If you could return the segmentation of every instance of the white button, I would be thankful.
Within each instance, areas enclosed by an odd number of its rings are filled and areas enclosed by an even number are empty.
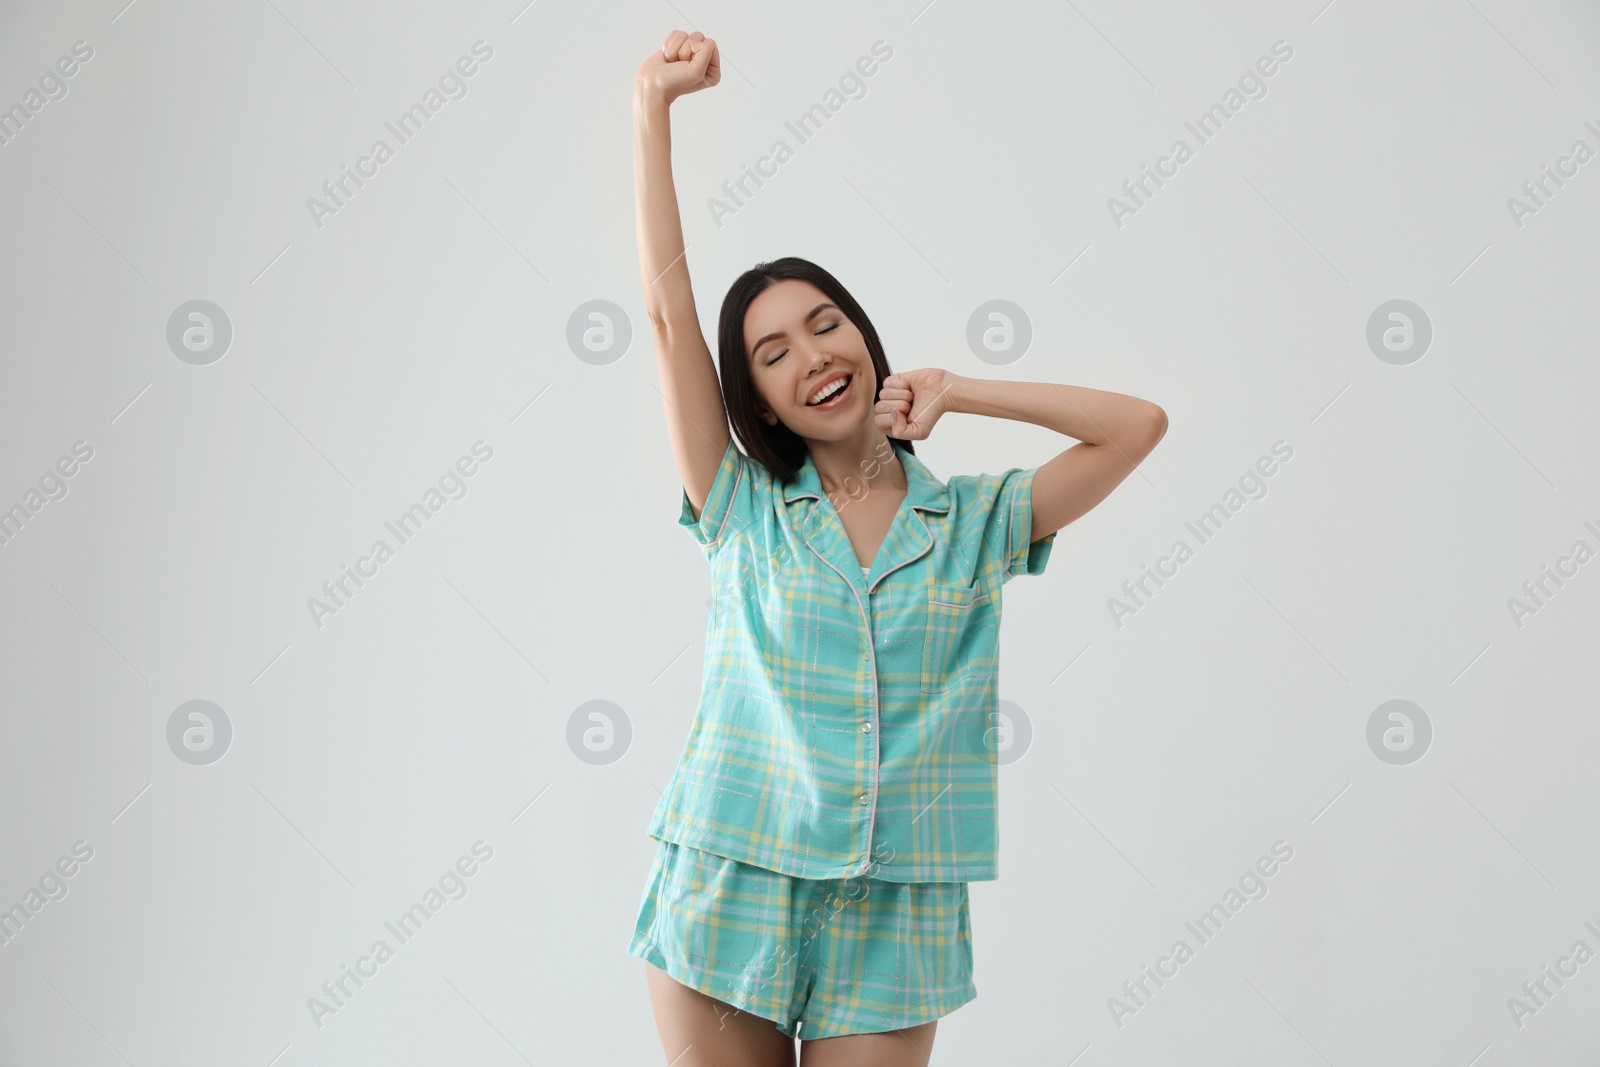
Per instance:
[[[871,732],[872,728],[872,724],[870,722],[866,722],[862,724],[862,732]]]
[[[859,799],[861,804],[866,805],[869,799],[868,794],[863,793]]]

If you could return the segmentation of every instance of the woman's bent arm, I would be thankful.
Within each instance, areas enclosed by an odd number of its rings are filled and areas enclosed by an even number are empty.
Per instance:
[[[948,410],[1024,421],[1043,426],[1080,441],[1037,468],[1032,488],[1032,524],[1029,541],[1035,541],[1069,524],[1104,500],[1157,445],[1168,428],[1165,410],[1151,402],[1123,394],[1064,384],[1003,381],[951,375],[945,399]]]
[[[700,327],[691,287],[671,166],[670,103],[675,96],[716,82],[715,43],[673,31],[663,49],[645,61],[636,77],[634,92],[634,158],[637,240],[646,307],[656,352],[670,443],[685,492],[697,515],[703,507],[730,436],[715,365]]]

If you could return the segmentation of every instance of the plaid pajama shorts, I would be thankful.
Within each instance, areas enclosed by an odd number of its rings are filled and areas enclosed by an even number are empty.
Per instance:
[[[885,1031],[919,1025],[947,1014],[975,998],[967,882],[905,883],[868,878],[802,879],[662,840],[648,878],[628,952],[659,967],[675,980],[742,1010],[773,1021],[784,1035],[808,1039]]]

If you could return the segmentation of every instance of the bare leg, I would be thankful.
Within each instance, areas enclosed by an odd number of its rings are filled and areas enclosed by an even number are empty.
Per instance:
[[[795,1041],[779,1031],[773,1021],[748,1013],[679,982],[654,965],[645,962],[647,981],[663,1050],[671,1067],[795,1067]]]
[[[937,1024],[936,1020],[913,1027],[880,1033],[852,1035],[801,1041],[801,1067],[926,1067],[930,1060]]]

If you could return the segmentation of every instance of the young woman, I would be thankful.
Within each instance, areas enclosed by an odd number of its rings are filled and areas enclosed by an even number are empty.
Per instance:
[[[938,1019],[974,997],[967,882],[997,877],[996,647],[1002,585],[1013,575],[1043,571],[1057,531],[1101,502],[1159,442],[1167,425],[1162,408],[1138,398],[1076,386],[980,380],[933,367],[892,373],[876,330],[858,303],[828,271],[796,257],[760,264],[733,282],[718,322],[720,380],[696,316],[671,169],[668,107],[679,96],[718,84],[721,69],[714,40],[674,30],[636,72],[634,104],[638,247],[670,438],[684,493],[679,521],[706,550],[716,595],[708,630],[703,693],[686,745],[647,831],[660,842],[628,951],[643,959],[664,1053],[675,1067],[793,1065],[798,1035],[802,1067],[926,1064]],[[939,481],[914,455],[914,446],[950,411],[1027,421],[1080,441],[1037,468]]]

